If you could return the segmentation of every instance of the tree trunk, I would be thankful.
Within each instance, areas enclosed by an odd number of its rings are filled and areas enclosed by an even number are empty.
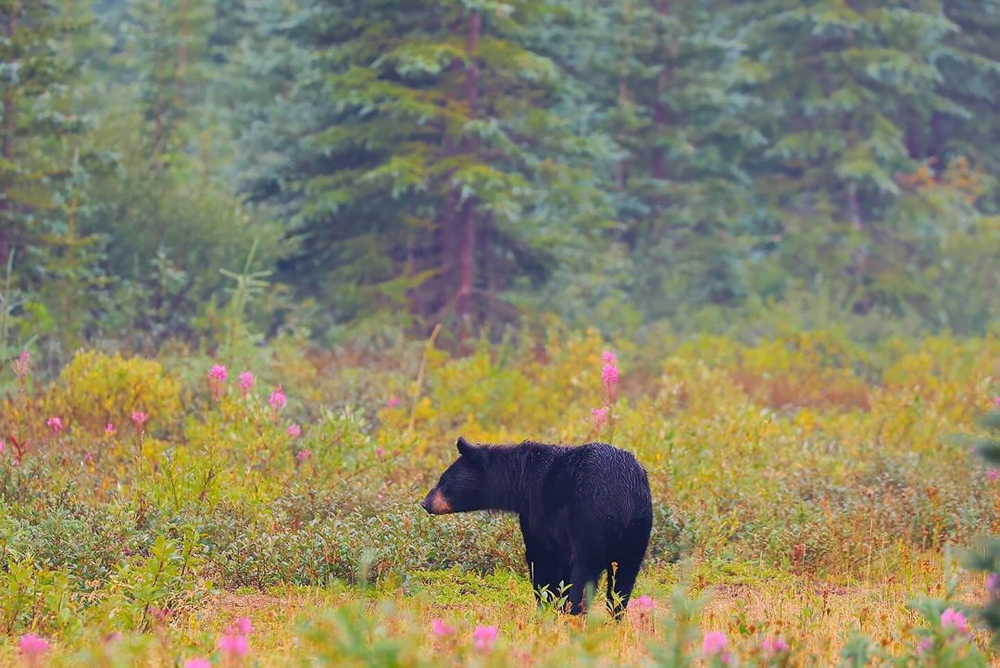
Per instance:
[[[629,102],[628,75],[629,39],[631,28],[632,9],[631,0],[625,0],[624,11],[624,26],[622,31],[623,47],[623,52],[619,78],[618,99],[619,108],[623,110]],[[622,158],[616,165],[615,184],[618,191],[624,190],[626,175],[626,158]],[[618,138],[620,144],[624,147],[626,140],[625,133],[619,133]]]
[[[14,83],[9,83],[4,91],[3,100],[3,111],[2,142],[0,142],[0,154],[6,163],[2,197],[0,201],[0,266],[6,266],[13,242],[13,208],[11,199],[12,179],[12,170],[10,166],[13,161],[13,144],[15,128],[14,121],[15,106],[14,101]],[[5,24],[5,36],[8,44],[13,48],[17,14],[19,8],[17,2],[13,2]],[[12,54],[11,59],[16,58],[16,54]]]
[[[473,313],[473,293],[475,274],[475,204],[470,196],[463,202],[460,215],[457,217],[459,249],[459,265],[458,288],[456,299],[456,308],[460,319],[467,320]],[[478,100],[478,84],[479,72],[474,56],[481,33],[481,13],[477,10],[470,13],[466,46],[466,70],[465,85],[466,101],[470,118],[475,117]],[[472,153],[475,149],[475,142],[471,139],[464,141],[463,152]]]
[[[852,225],[857,230],[861,230],[865,227],[861,217],[860,206],[858,197],[856,184],[852,182],[847,186],[847,198],[848,210]]]
[[[670,72],[665,62],[658,76],[656,88],[656,99],[654,105],[654,123],[657,136],[655,140],[659,139],[659,134],[664,131],[669,119],[669,114],[667,106],[662,99],[669,86],[670,80]],[[653,148],[651,163],[652,178],[660,180],[666,178],[665,153],[664,148],[658,145]],[[662,15],[668,15],[670,11],[670,2],[662,2],[657,5],[657,11]],[[671,55],[676,55],[677,45],[672,43],[669,50]]]
[[[463,205],[459,218],[459,284],[456,302],[456,306],[459,316],[465,319],[472,315],[475,266],[475,240],[476,236],[475,217],[475,208],[471,199],[467,199]]]

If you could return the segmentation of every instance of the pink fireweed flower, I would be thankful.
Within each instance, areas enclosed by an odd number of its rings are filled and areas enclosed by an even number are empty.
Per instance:
[[[388,401],[387,404],[389,408],[395,408],[401,405],[401,399],[397,396],[391,396]]]
[[[619,381],[619,371],[616,364],[605,364],[602,369],[602,378],[609,402],[614,401],[616,391]]]
[[[0,440],[0,454],[3,454],[5,447],[5,443],[3,439],[1,437]]]
[[[1000,395],[994,396],[993,403],[995,407],[1000,407]]]
[[[641,614],[645,614],[650,612],[655,609],[656,605],[654,600],[649,595],[643,595],[632,601],[632,607]]]
[[[30,352],[24,349],[12,364],[12,368],[16,375],[20,383],[23,383],[30,374],[32,369],[31,356]]]
[[[782,653],[787,652],[789,648],[788,644],[779,636],[765,638],[762,642],[761,646],[764,652],[769,655],[776,655]]]
[[[246,617],[241,617],[236,620],[234,627],[234,631],[245,636],[249,635],[253,629],[251,621]]]
[[[591,412],[591,418],[594,430],[599,431],[607,421],[607,408],[594,408]]]
[[[111,437],[117,434],[117,430],[113,423],[109,422],[106,425],[104,432],[106,436]]]
[[[219,638],[217,645],[219,649],[222,653],[230,656],[239,657],[245,656],[249,652],[248,638],[244,635],[228,633]]]
[[[63,428],[63,423],[60,417],[54,416],[46,419],[46,424],[50,430],[53,434],[57,434],[61,432]]]
[[[280,385],[273,390],[269,398],[269,405],[276,411],[282,409],[287,403],[287,399]]]
[[[226,367],[222,365],[216,364],[211,367],[209,374],[209,384],[213,399],[217,401],[221,398],[223,391],[225,382],[228,376]]]
[[[946,629],[953,628],[958,632],[964,635],[968,634],[970,630],[968,624],[967,619],[964,614],[951,608],[947,608],[941,615],[941,626]]]
[[[137,430],[143,430],[144,425],[148,419],[148,415],[143,411],[134,411],[131,415],[131,419]]]
[[[239,374],[238,385],[241,395],[245,398],[254,385],[255,381],[253,374],[248,371],[244,371]]]
[[[47,652],[50,648],[48,641],[41,637],[35,634],[26,634],[20,638],[18,645],[21,653],[30,659],[37,657]]]
[[[446,637],[455,634],[456,629],[441,619],[432,619],[432,630],[433,634],[439,637]]]
[[[302,464],[306,461],[311,457],[311,451],[306,448],[299,450],[296,454],[296,459],[299,464]]]
[[[991,573],[988,577],[986,582],[988,590],[991,594],[996,594],[1000,589],[1000,574],[995,573]]]
[[[84,457],[84,463],[88,465],[89,466],[93,464],[94,460],[92,454],[89,452],[87,452]]]
[[[300,437],[302,433],[302,427],[296,424],[293,424],[288,427],[286,431],[289,436],[296,437]]]
[[[1000,477],[1000,471],[996,468],[990,468],[987,472],[987,477],[990,482],[996,482]]]
[[[494,647],[498,633],[498,628],[495,626],[478,626],[473,632],[473,643],[476,650],[488,652]]]
[[[933,640],[930,638],[924,638],[917,644],[916,651],[918,656],[922,656],[932,649],[933,645]]]
[[[615,353],[611,351],[607,350],[602,353],[602,362],[607,365],[616,365],[617,359]]]
[[[212,668],[212,664],[208,659],[202,658],[194,658],[187,660],[184,664],[184,668]]]
[[[703,640],[703,653],[707,656],[720,654],[728,647],[728,638],[724,632],[716,631],[705,633]]]

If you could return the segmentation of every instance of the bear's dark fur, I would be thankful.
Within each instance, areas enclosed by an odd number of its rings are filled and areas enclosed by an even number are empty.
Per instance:
[[[526,557],[536,595],[544,589],[558,596],[561,582],[567,586],[571,613],[582,612],[584,591],[594,587],[603,571],[608,571],[608,607],[616,618],[620,617],[627,604],[649,541],[653,517],[651,495],[646,472],[632,454],[600,442],[570,447],[527,442],[517,445],[474,445],[459,437],[457,444],[460,457],[446,470],[421,505],[432,515],[490,509],[518,513],[526,550]],[[617,594],[620,605],[615,606],[613,592]]]

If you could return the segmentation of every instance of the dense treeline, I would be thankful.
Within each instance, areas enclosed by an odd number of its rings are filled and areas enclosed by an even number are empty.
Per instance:
[[[995,0],[818,1],[476,0],[96,0],[1,0],[0,7],[0,264],[3,268],[0,358],[36,335],[56,356],[89,339],[147,351],[169,337],[207,341],[246,314],[263,335],[289,331],[323,339],[420,333],[443,321],[450,337],[539,319],[545,313],[627,335],[651,326],[718,331],[768,319],[813,324],[846,323],[859,335],[926,329],[981,334],[998,326],[1000,234],[1000,3]]]

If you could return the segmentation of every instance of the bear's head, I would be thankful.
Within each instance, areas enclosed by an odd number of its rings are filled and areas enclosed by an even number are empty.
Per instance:
[[[444,514],[484,509],[485,456],[481,448],[467,442],[463,437],[458,437],[457,446],[460,456],[441,476],[437,484],[428,494],[420,505],[430,514]]]

